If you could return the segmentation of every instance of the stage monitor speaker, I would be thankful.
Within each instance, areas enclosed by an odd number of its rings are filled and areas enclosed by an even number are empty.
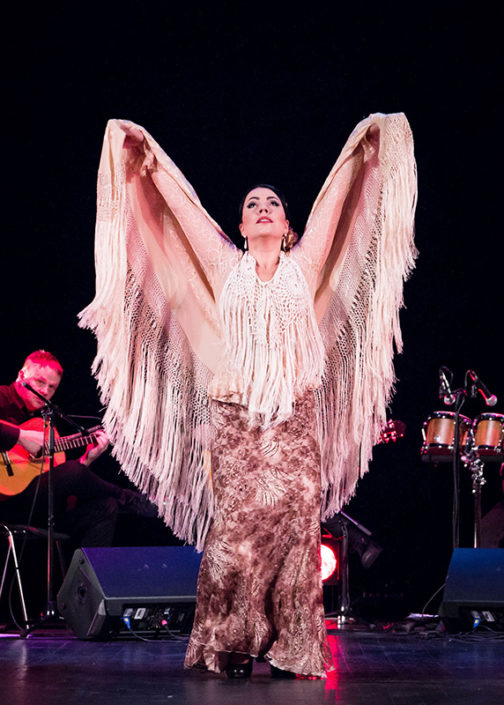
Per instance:
[[[448,571],[440,614],[448,631],[452,632],[469,631],[481,624],[496,630],[504,630],[504,549],[496,548],[489,549],[481,548],[457,548],[453,552]]]
[[[57,596],[58,610],[76,636],[82,639],[105,639],[128,635],[168,635],[174,633],[189,633],[194,615],[197,579],[201,557],[192,547],[163,546],[152,547],[81,548],[75,551],[67,573]]]

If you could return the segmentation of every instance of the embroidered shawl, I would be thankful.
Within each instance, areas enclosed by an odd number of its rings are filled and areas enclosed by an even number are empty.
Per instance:
[[[224,344],[217,306],[227,277],[243,256],[203,208],[194,190],[177,167],[143,128],[125,120],[112,120],[107,124],[99,169],[95,258],[97,295],[80,316],[80,325],[95,331],[98,352],[92,367],[106,411],[103,421],[122,469],[157,505],[163,518],[176,535],[202,549],[212,514],[209,452],[211,441],[208,389],[224,355]],[[413,241],[413,221],[416,202],[416,170],[411,132],[404,114],[375,114],[359,123],[350,136],[313,206],[303,237],[290,254],[303,272],[314,306],[325,351],[325,367],[321,386],[317,391],[317,417],[322,456],[322,519],[332,515],[352,496],[359,477],[365,473],[386,418],[386,409],[394,389],[393,352],[402,348],[399,314],[404,280],[412,270],[416,253]]]

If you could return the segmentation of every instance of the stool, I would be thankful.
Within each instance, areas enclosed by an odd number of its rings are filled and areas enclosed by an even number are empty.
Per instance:
[[[2,595],[8,567],[9,559],[12,555],[13,566],[19,594],[23,618],[26,627],[28,627],[29,623],[25,600],[17,551],[16,546],[15,537],[21,537],[25,539],[45,539],[47,542],[48,534],[47,530],[27,525],[7,525],[0,521],[0,533],[4,535],[7,539],[9,544],[0,583],[0,600]],[[61,542],[70,538],[67,534],[57,532],[53,532],[54,541],[58,554],[61,572],[64,578],[66,571],[66,567],[62,549]]]

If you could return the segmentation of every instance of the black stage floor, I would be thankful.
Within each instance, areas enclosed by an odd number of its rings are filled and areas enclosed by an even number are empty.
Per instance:
[[[143,641],[118,639],[99,642],[81,641],[65,630],[32,633],[28,638],[8,637],[0,638],[1,702],[7,705],[60,705],[95,705],[163,704],[176,705],[288,705],[326,703],[341,703],[346,705],[501,705],[504,701],[504,634],[496,632],[476,632],[472,635],[449,635],[436,630],[388,631],[383,624],[373,629],[346,630],[330,628],[330,643],[337,669],[324,680],[271,680],[267,663],[256,663],[251,681],[231,681],[221,676],[183,670],[185,642],[170,640]]]

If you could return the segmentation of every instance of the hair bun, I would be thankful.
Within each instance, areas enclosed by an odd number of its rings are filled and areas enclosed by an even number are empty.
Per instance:
[[[285,237],[285,251],[290,251],[297,242],[298,242],[299,238],[298,234],[294,231],[292,227],[289,226],[289,229]]]

